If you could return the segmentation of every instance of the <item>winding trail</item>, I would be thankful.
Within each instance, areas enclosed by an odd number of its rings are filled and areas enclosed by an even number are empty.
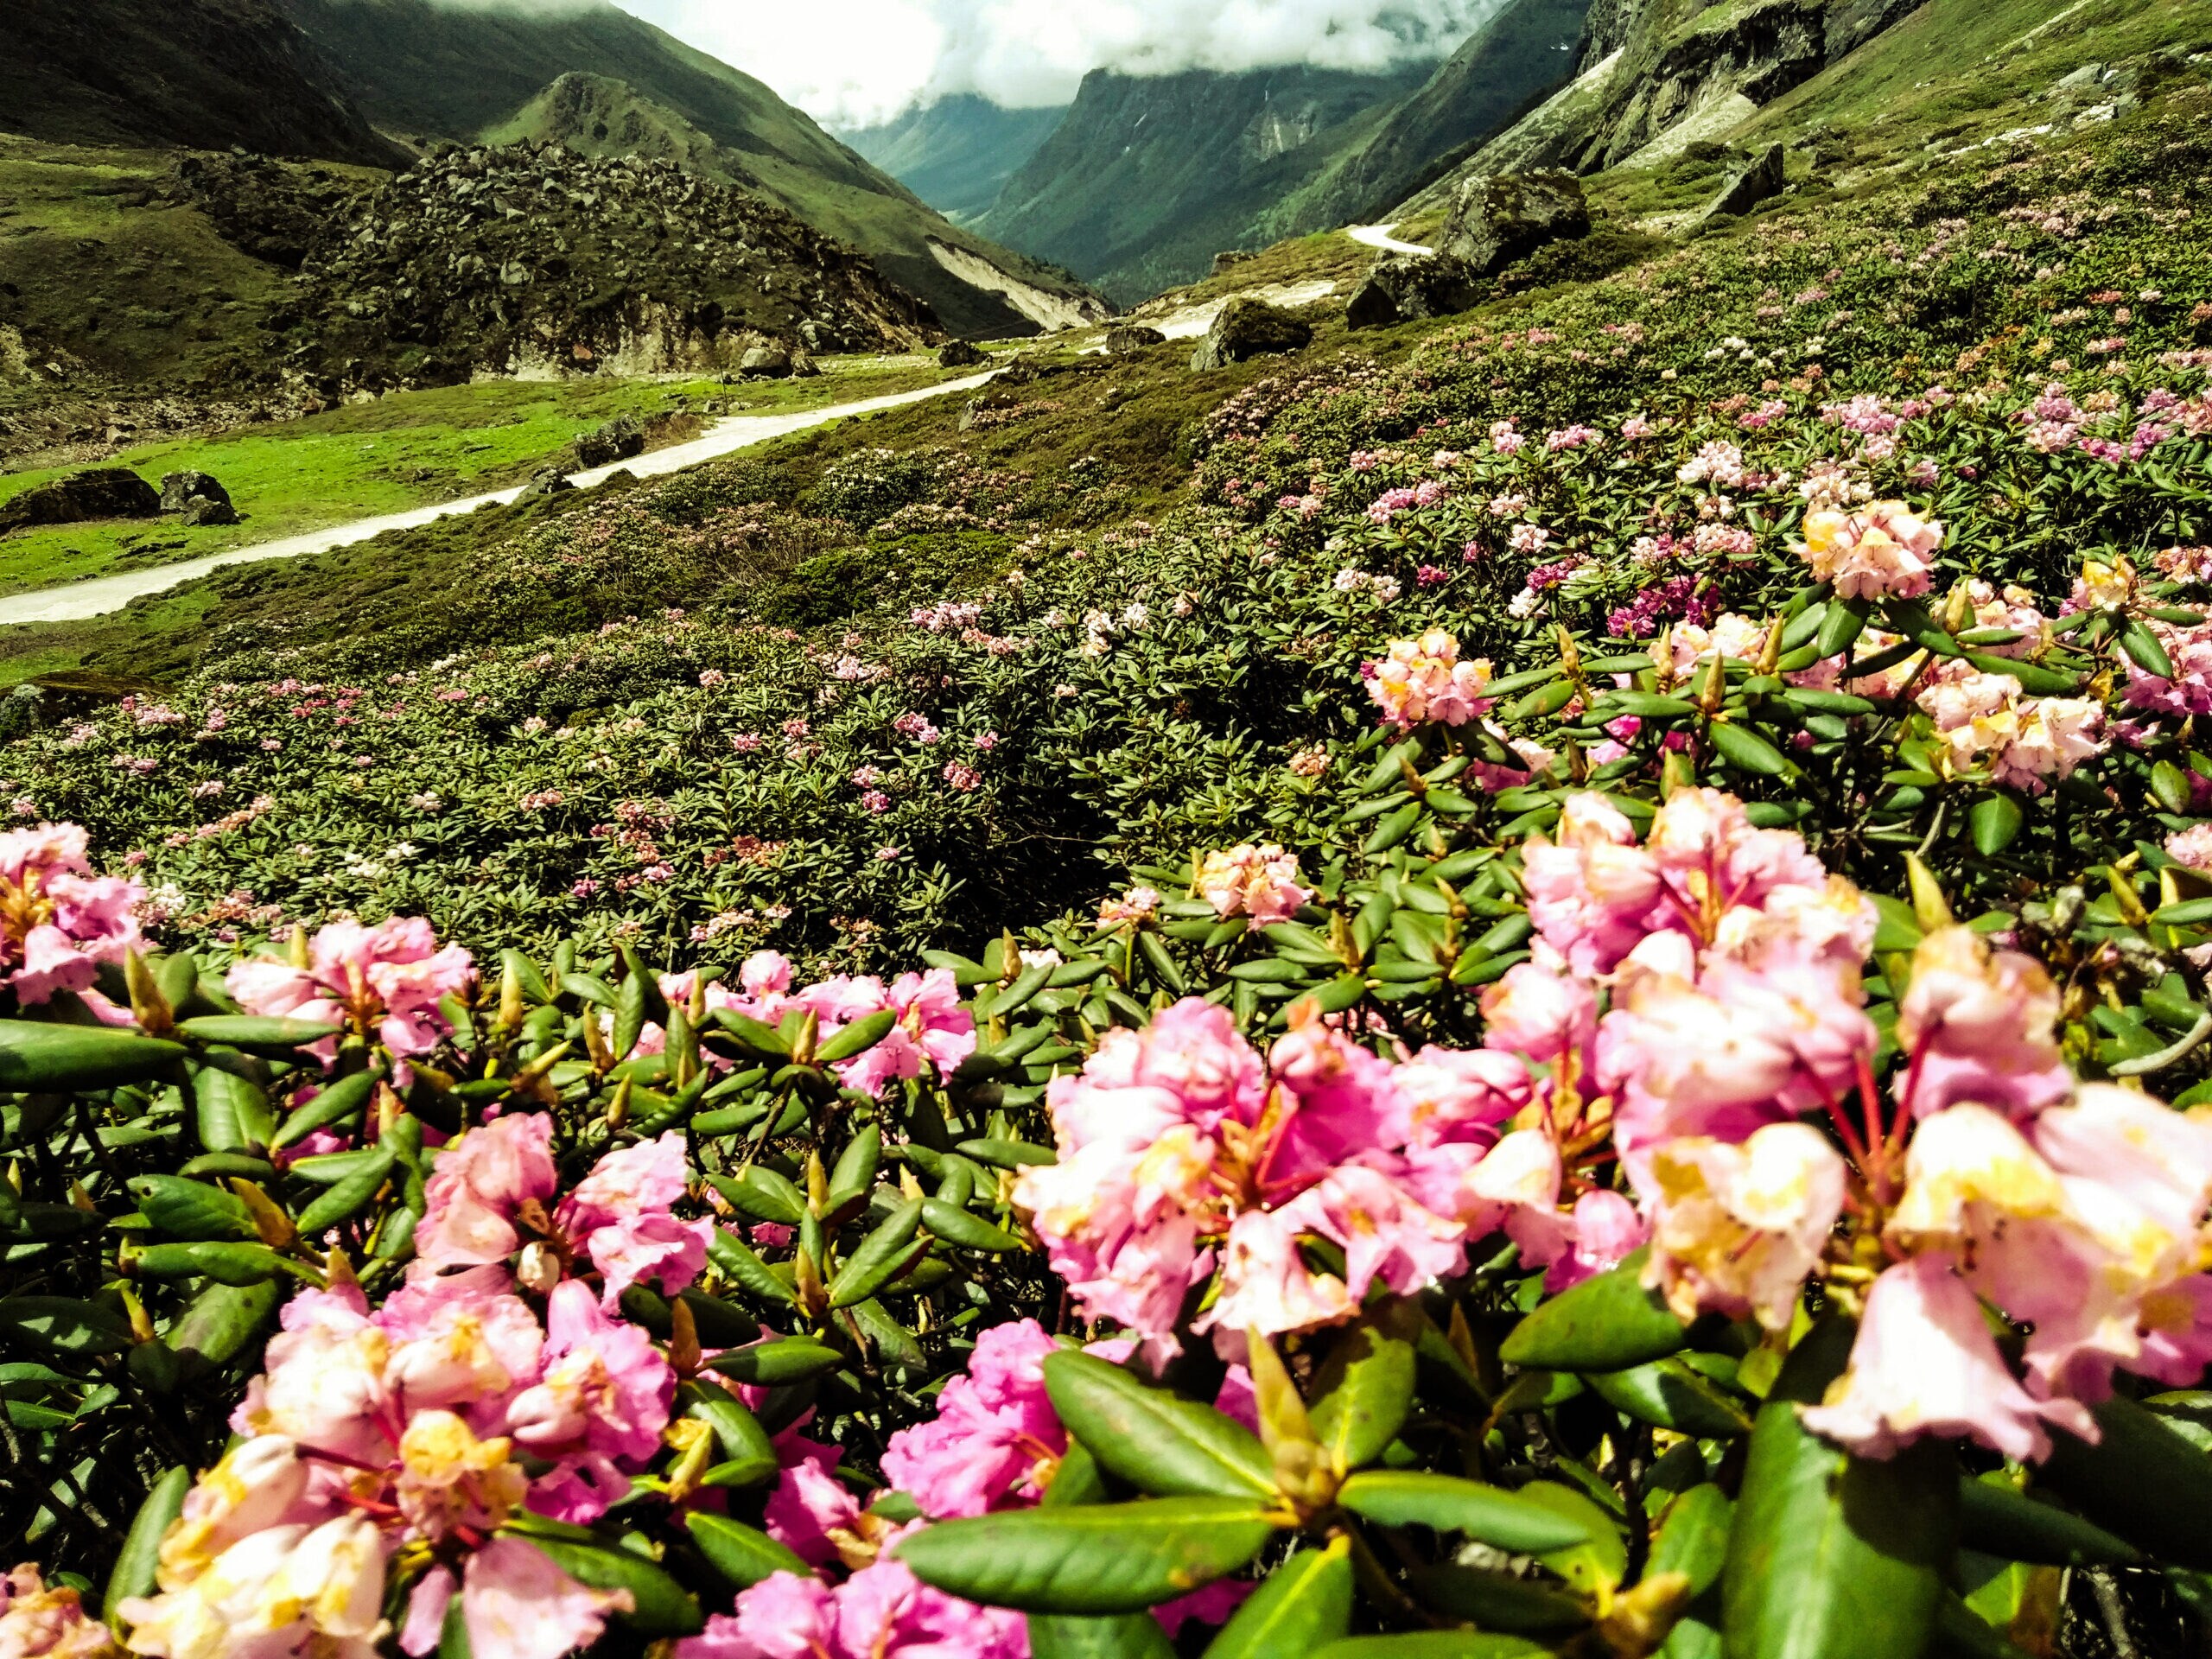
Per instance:
[[[1395,226],[1392,223],[1347,227],[1346,233],[1355,242],[1384,251],[1418,255],[1429,255],[1434,253],[1434,248],[1395,238],[1389,234]]]
[[[179,563],[0,598],[0,626],[82,620],[118,610],[133,600],[200,578],[224,566],[322,552],[365,541],[387,531],[417,527],[447,516],[513,502],[524,486],[517,486],[351,522]],[[665,475],[747,447],[851,416],[884,410],[980,387],[996,372],[986,372],[929,387],[807,410],[721,418],[695,440],[648,452],[614,465],[570,475],[577,487],[589,487],[623,470],[642,478]]]

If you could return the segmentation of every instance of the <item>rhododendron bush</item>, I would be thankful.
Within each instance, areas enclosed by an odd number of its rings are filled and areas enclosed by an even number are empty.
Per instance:
[[[1444,325],[1398,365],[1313,365],[1224,401],[1192,435],[1194,504],[1164,522],[1009,543],[989,577],[811,634],[720,599],[441,655],[352,645],[257,652],[188,685],[29,727],[4,752],[14,829],[0,834],[0,1659],[410,1655],[453,1659],[1022,1659],[1331,1655],[1814,1659],[2196,1653],[2212,1606],[2212,408],[2186,173],[2206,151],[2173,138],[2177,185],[2120,166],[2094,214],[2075,174],[1975,173],[2002,207],[1956,220],[1951,184],[1815,239],[1776,226],[1671,251],[1583,296]],[[950,461],[871,450],[816,480],[804,547],[929,521]],[[642,494],[539,526],[508,554],[596,594],[647,581],[658,521]],[[1938,303],[1999,273],[2011,321]],[[1905,353],[1852,312],[1927,315]]]

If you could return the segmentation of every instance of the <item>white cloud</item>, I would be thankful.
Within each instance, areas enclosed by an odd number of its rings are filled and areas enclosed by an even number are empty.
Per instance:
[[[1086,71],[1100,67],[1150,74],[1198,68],[1232,71],[1295,63],[1369,71],[1448,54],[1501,0],[617,0],[618,4],[760,79],[821,120],[846,127],[887,118],[915,103],[963,92],[976,92],[1013,108],[1066,102]]]

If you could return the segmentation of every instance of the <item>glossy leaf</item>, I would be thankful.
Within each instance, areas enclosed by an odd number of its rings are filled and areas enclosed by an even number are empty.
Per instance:
[[[1300,1550],[1277,1567],[1226,1623],[1205,1651],[1205,1659],[1274,1659],[1275,1656],[1301,1655],[1346,1634],[1351,1616],[1354,1588],[1348,1541],[1338,1537],[1322,1548]]]
[[[372,1096],[378,1077],[374,1071],[354,1072],[321,1090],[315,1098],[287,1115],[276,1128],[268,1143],[273,1150],[289,1146],[316,1130],[340,1122],[363,1112]]]
[[[779,1385],[801,1382],[834,1369],[844,1362],[841,1352],[808,1338],[789,1338],[727,1351],[707,1363],[710,1369],[739,1381],[765,1385]]]
[[[925,1201],[916,1199],[902,1205],[876,1228],[849,1257],[828,1287],[830,1306],[842,1309],[870,1298],[911,1262]]]
[[[615,1616],[624,1625],[647,1640],[696,1634],[703,1628],[704,1618],[695,1599],[673,1577],[656,1563],[626,1550],[575,1542],[534,1533],[526,1539],[573,1579],[592,1589],[629,1592],[632,1603],[631,1610]]]
[[[788,1305],[797,1300],[792,1287],[779,1277],[751,1248],[727,1230],[716,1228],[709,1243],[709,1259],[724,1275],[751,1294],[762,1299]]]
[[[2054,1434],[2052,1455],[2041,1470],[2042,1483],[2098,1526],[2164,1560],[2201,1571],[2212,1570],[2212,1533],[2203,1521],[2212,1511],[2212,1459],[2175,1427],[2139,1403],[2117,1396],[2091,1408],[2102,1434],[2094,1447],[2064,1433]]]
[[[756,1529],[721,1515],[695,1510],[685,1516],[684,1523],[697,1548],[715,1572],[731,1588],[744,1589],[781,1571],[804,1577],[812,1570],[790,1548]]]
[[[2051,1503],[2029,1496],[1995,1478],[1967,1478],[1960,1484],[1960,1519],[1961,1547],[2015,1560],[2063,1566],[2131,1565],[2141,1560],[2140,1553],[2126,1541]]]
[[[149,1175],[134,1178],[128,1185],[140,1209],[157,1231],[171,1238],[188,1241],[251,1240],[258,1236],[247,1205],[234,1194],[201,1181],[175,1176]]]
[[[1148,1611],[1101,1618],[1033,1614],[1027,1620],[1030,1659],[1175,1659],[1176,1650],[1157,1619]]]
[[[1831,1319],[1800,1341],[1757,1418],[1731,1532],[1723,1580],[1725,1643],[1731,1659],[1890,1659],[1922,1651],[1928,1642],[1955,1534],[1958,1476],[1948,1446],[1925,1440],[1886,1461],[1853,1458],[1812,1434],[1797,1416],[1798,1403],[1817,1399],[1844,1363],[1851,1332],[1847,1323]]]
[[[1983,857],[1993,857],[2011,844],[2024,826],[2024,813],[2018,803],[2010,795],[1993,791],[1977,802],[1969,814],[1969,829],[1975,849]]]
[[[1397,1311],[1362,1319],[1337,1338],[1314,1378],[1310,1414],[1314,1437],[1339,1469],[1351,1471],[1372,1461],[1396,1436],[1411,1405],[1415,1381],[1416,1351],[1406,1311]]]
[[[896,1554],[925,1582],[967,1599],[1033,1611],[1097,1616],[1139,1611],[1188,1592],[1240,1568],[1256,1554],[1275,1530],[1251,1501],[1224,1497],[1182,1497],[1120,1503],[1009,1511],[935,1523],[899,1543]]]
[[[66,1354],[88,1356],[122,1351],[133,1344],[129,1321],[106,1306],[68,1298],[42,1295],[0,1297],[0,1334],[36,1347]]]
[[[1556,1635],[1580,1629],[1592,1622],[1591,1606],[1578,1597],[1553,1585],[1449,1562],[1413,1568],[1407,1581],[1413,1596],[1426,1607],[1484,1629],[1529,1636]]]
[[[251,1015],[213,1015],[179,1021],[178,1033],[200,1042],[250,1050],[267,1050],[285,1056],[298,1049],[342,1033],[344,1027],[337,1024]]]
[[[380,1147],[378,1155],[316,1197],[296,1218],[302,1236],[311,1238],[319,1236],[324,1230],[348,1220],[365,1207],[391,1174],[397,1162],[396,1152],[391,1147]]]
[[[1644,1289],[1640,1279],[1646,1252],[1639,1249],[1615,1268],[1586,1280],[1540,1306],[1516,1325],[1500,1345],[1501,1358],[1522,1368],[1582,1372],[1621,1370],[1672,1355],[1688,1343],[1688,1331],[1654,1292]]]
[[[1522,1637],[1464,1630],[1419,1631],[1354,1637],[1336,1641],[1313,1650],[1307,1659],[1528,1659],[1548,1653],[1542,1646]]]
[[[1217,1410],[1145,1384],[1131,1372],[1090,1355],[1063,1351],[1047,1357],[1042,1364],[1048,1392],[1063,1422],[1109,1473],[1155,1497],[1211,1494],[1253,1498],[1272,1496],[1274,1487],[1272,1461],[1256,1435]]]
[[[152,1487],[133,1519],[107,1581],[100,1605],[108,1622],[117,1623],[116,1607],[124,1600],[151,1594],[155,1592],[160,1542],[171,1522],[181,1514],[184,1500],[193,1484],[193,1470],[185,1465],[171,1467]]]
[[[1732,1503],[1717,1484],[1704,1483],[1689,1488],[1669,1504],[1654,1540],[1646,1576],[1677,1571],[1689,1579],[1693,1596],[1700,1595],[1718,1581],[1725,1567],[1733,1510]]]
[[[1674,1356],[1622,1371],[1584,1373],[1585,1380],[1599,1396],[1626,1415],[1696,1438],[1726,1438],[1751,1432],[1751,1420],[1738,1402],[1716,1383]]]
[[[192,1082],[196,1132],[201,1146],[209,1152],[230,1152],[270,1144],[274,1136],[274,1122],[267,1097],[258,1084],[215,1065],[201,1065],[193,1072]]]
[[[924,1200],[921,1213],[923,1224],[936,1236],[957,1247],[996,1252],[1021,1249],[1022,1241],[1016,1236],[957,1206],[937,1198]]]
[[[880,1041],[897,1023],[898,1014],[894,1010],[883,1009],[844,1026],[821,1043],[813,1056],[816,1065],[830,1065],[853,1058]]]
[[[1440,1531],[1459,1533],[1492,1547],[1520,1554],[1534,1554],[1570,1548],[1589,1541],[1587,1525],[1560,1516],[1517,1492],[1448,1475],[1415,1471],[1370,1471],[1351,1476],[1338,1491],[1338,1503],[1354,1513],[1385,1525],[1421,1524]]]

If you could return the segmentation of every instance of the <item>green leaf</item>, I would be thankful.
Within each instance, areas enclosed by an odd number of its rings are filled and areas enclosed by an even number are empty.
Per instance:
[[[750,1166],[734,1178],[711,1173],[705,1178],[710,1185],[734,1207],[752,1218],[781,1225],[797,1225],[805,1212],[805,1200],[788,1178],[762,1165]]]
[[[1969,815],[1969,828],[1974,847],[1980,855],[1992,858],[2005,849],[2017,837],[2024,822],[2022,808],[2010,794],[1993,791],[1976,803]]]
[[[961,1141],[956,1147],[957,1152],[976,1161],[1004,1168],[1018,1168],[1033,1166],[1048,1166],[1057,1163],[1057,1154],[1052,1149],[1009,1139],[987,1138]]]
[[[1146,1385],[1133,1374],[1094,1356],[1063,1351],[1046,1357],[1042,1365],[1049,1395],[1063,1422],[1109,1473],[1154,1496],[1215,1495],[1251,1499],[1274,1496],[1273,1462],[1255,1434],[1211,1407]]]
[[[137,1253],[131,1259],[132,1271],[147,1277],[160,1279],[204,1276],[225,1286],[243,1287],[259,1283],[281,1273],[301,1274],[300,1266],[264,1244],[241,1243],[202,1243],[152,1245]]]
[[[1831,1319],[1800,1341],[1757,1418],[1731,1532],[1723,1582],[1726,1649],[1731,1659],[1893,1659],[1925,1649],[1955,1532],[1957,1475],[1949,1447],[1924,1440],[1886,1461],[1853,1458],[1820,1440],[1799,1421],[1798,1404],[1818,1398],[1843,1366],[1852,1332],[1847,1322]]]
[[[869,1298],[911,1262],[925,1200],[916,1199],[901,1205],[864,1240],[846,1261],[827,1287],[831,1308],[845,1308]]]
[[[1447,1563],[1414,1568],[1408,1578],[1410,1590],[1425,1606],[1483,1628],[1529,1636],[1558,1634],[1580,1629],[1592,1622],[1590,1607],[1575,1596],[1550,1585],[1455,1564]]]
[[[1216,1497],[1180,1497],[1121,1503],[1008,1511],[937,1523],[900,1542],[896,1554],[924,1582],[969,1599],[1038,1612],[1096,1616],[1136,1611],[1189,1592],[1243,1567],[1275,1531],[1252,1501]]]
[[[1585,1379],[1600,1397],[1628,1416],[1696,1438],[1719,1439],[1750,1433],[1752,1421],[1739,1403],[1717,1384],[1675,1356],[1620,1371],[1584,1373]]]
[[[2024,694],[2032,696],[2069,696],[2080,689],[2078,676],[2021,659],[2009,658],[1989,652],[1968,650],[1962,654],[1968,663],[1985,672],[2010,676],[2019,682]]]
[[[704,1628],[704,1618],[695,1599],[673,1577],[652,1561],[624,1549],[610,1548],[543,1535],[534,1531],[526,1540],[571,1577],[589,1588],[610,1591],[626,1590],[633,1599],[631,1611],[615,1616],[633,1632],[648,1640],[695,1634]]]
[[[2212,1511],[2212,1459],[2158,1414],[2120,1395],[2091,1408],[2102,1435],[2094,1447],[2065,1433],[2053,1434],[2053,1452],[2042,1471],[2042,1483],[2098,1525],[2162,1560],[2198,1570],[2212,1570],[2212,1531],[2204,1522]]]
[[[1671,1572],[1682,1573],[1689,1579],[1692,1596],[1701,1595],[1720,1579],[1726,1561],[1734,1504],[1717,1484],[1704,1482],[1684,1491],[1668,1506],[1653,1543],[1646,1575]]]
[[[168,1526],[180,1516],[185,1497],[193,1486],[193,1472],[189,1465],[177,1465],[168,1470],[149,1491],[134,1517],[108,1580],[100,1605],[107,1623],[120,1625],[116,1611],[123,1600],[150,1595],[156,1589],[159,1546]]]
[[[1516,1497],[1584,1529],[1584,1541],[1563,1548],[1540,1552],[1536,1559],[1586,1595],[1600,1596],[1618,1586],[1625,1574],[1628,1563],[1625,1543],[1611,1516],[1585,1492],[1559,1482],[1538,1480],[1520,1488]]]
[[[880,1042],[897,1023],[897,1011],[885,1008],[844,1026],[823,1042],[814,1054],[815,1064],[825,1065],[850,1059]]]
[[[296,1217],[297,1227],[303,1238],[317,1239],[330,1228],[350,1219],[368,1204],[388,1177],[397,1161],[395,1150],[381,1147],[377,1156],[317,1196]]]
[[[1159,1621],[1148,1611],[1101,1618],[1033,1614],[1027,1619],[1030,1659],[1175,1659],[1175,1647],[1167,1639]]]
[[[1688,1343],[1688,1330],[1640,1280],[1647,1251],[1639,1249],[1613,1269],[1585,1281],[1543,1303],[1520,1322],[1501,1344],[1500,1357],[1509,1363],[1528,1369],[1583,1372],[1621,1370],[1675,1353]]]
[[[1161,940],[1150,931],[1140,931],[1136,936],[1136,949],[1154,982],[1172,995],[1181,996],[1187,988],[1185,979]]]
[[[0,1020],[0,1091],[101,1090],[159,1075],[188,1053],[180,1045],[105,1027],[67,1025],[16,1020]]]
[[[1783,776],[1790,770],[1789,762],[1770,742],[1741,725],[1715,720],[1707,730],[1714,749],[1721,759],[1738,770],[1762,776]]]
[[[725,1465],[746,1465],[760,1471],[754,1479],[764,1480],[777,1472],[779,1462],[773,1445],[753,1413],[729,1392],[710,1380],[702,1377],[689,1380],[679,1387],[678,1398],[687,1416],[707,1423],[713,1430]],[[755,1484],[733,1474],[714,1483],[722,1486]]]
[[[872,1124],[855,1134],[829,1177],[829,1191],[834,1198],[841,1199],[847,1195],[864,1194],[873,1186],[880,1162],[882,1142],[880,1129]]]
[[[836,1368],[844,1362],[840,1351],[808,1338],[794,1337],[728,1351],[707,1362],[709,1368],[741,1382],[766,1385],[779,1385],[802,1382]]]
[[[790,1042],[775,1028],[729,1008],[713,1009],[709,1018],[750,1054],[761,1059],[788,1060],[791,1056]]]
[[[149,1175],[134,1178],[127,1185],[140,1210],[156,1230],[174,1239],[190,1241],[254,1240],[260,1236],[246,1205],[232,1193],[204,1182],[175,1176]]]
[[[1819,658],[1832,657],[1849,649],[1863,632],[1870,611],[1869,602],[1859,598],[1829,601],[1815,638],[1815,647]]]
[[[264,1279],[251,1285],[235,1287],[217,1283],[202,1287],[168,1332],[168,1344],[181,1357],[214,1367],[226,1366],[243,1352],[275,1315],[286,1288],[273,1279]]]
[[[442,1622],[435,1659],[474,1659],[474,1648],[467,1627],[465,1604],[461,1594],[456,1592],[448,1595]]]
[[[2050,1503],[2029,1496],[1995,1478],[1962,1479],[1959,1494],[1961,1547],[2012,1560],[2071,1567],[2135,1564],[2142,1559],[2139,1552],[2120,1537]]]
[[[255,1083],[215,1065],[202,1065],[194,1070],[191,1077],[196,1134],[201,1146],[208,1152],[228,1152],[270,1145],[274,1135],[273,1118],[265,1092]]]
[[[953,1205],[935,1198],[923,1201],[922,1221],[930,1232],[948,1243],[963,1248],[1000,1252],[1020,1249],[1021,1242],[1016,1236]]]
[[[751,1294],[766,1300],[787,1305],[794,1303],[797,1296],[791,1286],[780,1279],[751,1248],[728,1230],[717,1228],[709,1241],[708,1253],[710,1262],[728,1278]]]
[[[1046,961],[1026,967],[988,1006],[983,1017],[990,1019],[1004,1019],[1025,1006],[1046,988],[1058,965]]]
[[[1301,1549],[1278,1566],[1228,1621],[1205,1651],[1205,1659],[1266,1659],[1307,1654],[1320,1644],[1343,1637],[1348,1629],[1353,1604],[1353,1581],[1347,1539],[1338,1538],[1321,1549]]]
[[[552,1001],[552,994],[545,981],[530,957],[518,950],[510,948],[501,950],[502,975],[517,981],[526,1000],[534,1004],[542,1004]]]
[[[128,1319],[104,1306],[62,1297],[29,1295],[0,1298],[0,1331],[36,1347],[73,1356],[88,1356],[122,1351],[134,1342]]]
[[[289,1146],[316,1130],[343,1121],[363,1112],[371,1100],[378,1077],[376,1071],[354,1072],[321,1090],[312,1100],[287,1115],[268,1141],[272,1150]]]
[[[1338,1491],[1338,1503],[1354,1513],[1384,1525],[1421,1524],[1442,1531],[1460,1533],[1492,1547],[1518,1554],[1537,1554],[1567,1548],[1589,1541],[1591,1529],[1580,1521],[1567,1518],[1520,1493],[1456,1477],[1419,1471],[1368,1471],[1351,1477]]]
[[[1697,702],[1680,697],[1618,689],[1605,693],[1595,712],[1601,719],[1620,715],[1654,719],[1676,719],[1695,715],[1700,711]]]
[[[2174,679],[2174,668],[2162,644],[2139,619],[2130,618],[2123,630],[2120,641],[2123,650],[2147,674],[2168,681]]]
[[[1381,1313],[1364,1317],[1339,1337],[1314,1378],[1310,1416],[1314,1436],[1340,1470],[1350,1471],[1370,1463],[1395,1438],[1411,1406],[1415,1378],[1416,1346],[1408,1332],[1411,1310],[1404,1303],[1390,1303]]]
[[[789,1572],[803,1578],[811,1575],[812,1569],[791,1550],[756,1529],[721,1516],[694,1510],[683,1521],[700,1552],[720,1577],[733,1589],[744,1589],[779,1572]]]
[[[1543,1647],[1522,1637],[1464,1630],[1437,1630],[1353,1637],[1330,1643],[1307,1655],[1305,1659],[1534,1659],[1548,1652]]]
[[[257,1052],[268,1051],[281,1058],[289,1058],[296,1050],[344,1033],[343,1025],[252,1015],[213,1015],[181,1020],[175,1027],[181,1034],[197,1041]]]

